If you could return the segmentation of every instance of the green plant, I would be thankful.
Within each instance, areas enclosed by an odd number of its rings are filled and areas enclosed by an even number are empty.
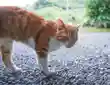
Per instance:
[[[86,11],[86,17],[88,17],[88,20],[95,21],[93,22],[97,24],[93,24],[96,26],[97,25],[103,26],[106,25],[106,27],[109,27],[110,25],[110,7],[109,3],[110,5],[110,0],[86,0],[86,5],[85,3]]]

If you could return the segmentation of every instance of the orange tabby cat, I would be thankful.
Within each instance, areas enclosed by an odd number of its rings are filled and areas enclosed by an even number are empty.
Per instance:
[[[54,51],[50,49],[51,47],[51,46],[55,45],[55,47],[59,47],[63,44],[60,43],[62,43],[68,48],[72,47],[74,45],[78,38],[78,27],[72,25],[66,24],[60,19],[59,19],[55,21],[50,20],[46,20],[39,16],[35,14],[21,8],[14,6],[0,6],[0,48],[2,56],[2,59],[5,65],[5,67],[14,72],[19,71],[21,71],[21,69],[16,66],[13,62],[11,57],[12,45],[13,40],[22,42],[31,47],[35,50],[38,55],[38,61],[41,71],[42,71],[47,75],[51,74],[52,73],[48,71],[48,63],[47,59],[49,50],[52,51]],[[56,45],[54,44],[57,43]],[[55,51],[54,47],[53,48]]]

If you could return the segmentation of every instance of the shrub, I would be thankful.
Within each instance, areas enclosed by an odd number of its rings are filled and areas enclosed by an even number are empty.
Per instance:
[[[87,17],[89,22],[91,22],[89,24],[93,26],[93,25],[99,27],[107,27],[105,28],[110,27],[110,0],[86,0],[86,5],[85,3],[86,9],[86,17]]]

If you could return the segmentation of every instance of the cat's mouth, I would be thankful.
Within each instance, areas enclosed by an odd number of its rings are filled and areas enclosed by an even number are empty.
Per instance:
[[[63,46],[64,44],[66,48],[70,48],[76,43],[77,39],[75,36],[68,38],[63,39],[62,36],[58,36],[57,39],[58,40],[62,42],[63,44]]]

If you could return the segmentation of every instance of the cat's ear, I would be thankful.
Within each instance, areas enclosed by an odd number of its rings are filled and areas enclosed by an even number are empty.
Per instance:
[[[38,16],[42,19],[44,19],[44,17],[42,16]]]
[[[62,19],[60,17],[59,19],[58,17],[57,22],[59,25],[64,25],[64,23]]]
[[[67,24],[73,26],[73,28],[77,29],[79,32],[79,26],[80,28],[81,24],[74,25],[74,24],[70,22]]]

